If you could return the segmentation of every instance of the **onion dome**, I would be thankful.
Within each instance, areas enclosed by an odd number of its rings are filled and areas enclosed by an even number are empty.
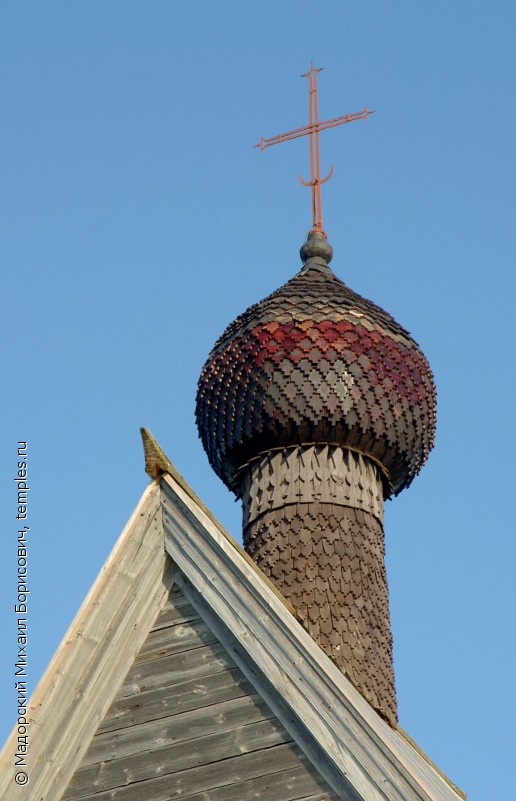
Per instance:
[[[196,416],[199,433],[213,469],[230,489],[240,496],[240,470],[263,453],[279,448],[314,443],[338,444],[369,457],[381,468],[386,498],[408,486],[425,461],[434,443],[436,398],[433,377],[425,356],[408,332],[381,308],[349,289],[328,267],[333,252],[323,233],[312,231],[300,251],[304,266],[290,281],[236,318],[217,341],[202,370],[198,386]]]

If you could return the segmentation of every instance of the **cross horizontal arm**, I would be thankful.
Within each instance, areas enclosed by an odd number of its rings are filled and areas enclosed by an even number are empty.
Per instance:
[[[324,121],[319,122],[306,125],[278,135],[268,138],[261,137],[260,140],[254,147],[259,147],[261,152],[270,146],[297,138],[324,130],[353,121],[361,119],[366,119],[370,114],[374,113],[374,110],[370,110],[366,107],[360,111]]]

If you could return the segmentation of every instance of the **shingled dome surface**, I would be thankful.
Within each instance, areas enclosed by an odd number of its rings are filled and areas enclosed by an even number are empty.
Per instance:
[[[323,258],[308,258],[303,268],[290,281],[232,321],[216,343],[202,371],[198,387],[196,417],[200,436],[212,467],[229,488],[240,494],[238,469],[259,455],[272,449],[308,443],[334,443],[364,453],[380,465],[384,479],[386,497],[407,487],[423,465],[433,444],[435,428],[435,388],[428,362],[415,341],[388,313],[348,288],[330,269]]]

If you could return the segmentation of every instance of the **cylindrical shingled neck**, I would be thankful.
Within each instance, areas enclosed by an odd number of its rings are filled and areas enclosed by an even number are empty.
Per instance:
[[[320,444],[281,449],[264,454],[249,465],[242,476],[243,536],[245,549],[293,606],[300,621],[323,650],[348,677],[371,705],[394,726],[398,717],[392,660],[392,643],[384,553],[383,510],[383,488],[379,470],[373,462],[359,454],[337,445]]]

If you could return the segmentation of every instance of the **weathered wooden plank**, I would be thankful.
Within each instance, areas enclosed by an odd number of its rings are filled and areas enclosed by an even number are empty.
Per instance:
[[[186,712],[136,725],[117,731],[98,734],[94,737],[81,765],[82,766],[134,754],[160,747],[165,747],[173,743],[194,739],[203,735],[225,731],[275,717],[271,711],[257,694],[244,696]]]
[[[39,801],[55,801],[61,794],[86,748],[118,685],[131,663],[168,593],[169,587],[164,580],[164,571],[167,564],[163,549],[163,529],[158,487],[154,485],[147,489],[61,644],[55,656],[33,694],[29,709],[32,735],[30,757],[31,796]],[[10,801],[26,797],[26,788],[15,786],[12,776],[16,741],[14,731],[0,758],[0,797],[9,797]]]
[[[163,608],[160,612],[154,624],[151,629],[152,631],[179,623],[183,623],[199,619],[199,615],[191,605],[186,597],[181,593],[174,593],[171,599],[167,600]]]
[[[130,670],[120,691],[116,695],[117,699],[137,694],[160,687],[171,686],[185,680],[212,674],[227,669],[235,667],[234,662],[220,643],[216,642],[213,644],[143,662],[136,662]]]
[[[120,729],[140,723],[173,715],[255,692],[253,687],[237,668],[212,675],[178,683],[171,687],[144,692],[136,696],[115,700],[98,729],[98,733]]]
[[[93,790],[87,795],[82,796],[83,801],[130,801],[172,801],[179,798],[182,800],[190,796],[219,788],[227,788],[254,778],[292,769],[297,772],[308,762],[303,754],[297,754],[290,744],[281,744],[262,750],[229,758],[225,760],[159,777],[142,782],[138,782],[98,793]],[[65,794],[62,801],[69,801]]]
[[[341,801],[340,797],[334,793],[330,791],[327,793],[317,793],[316,795],[312,795],[308,797],[303,796],[295,799],[298,801]]]
[[[246,801],[250,799],[258,801],[340,801],[340,797],[331,790],[322,780],[318,780],[314,773],[309,772],[304,766],[300,769],[296,767],[264,776],[254,777],[249,780],[204,791],[184,796],[185,801]]]
[[[174,744],[154,751],[145,751],[133,755],[82,767],[75,774],[66,792],[67,801],[80,798],[88,794],[92,788],[99,792],[173,773],[178,773],[213,763],[219,763],[231,757],[269,748],[278,744],[289,742],[289,737],[279,722],[272,720],[266,720],[221,733],[209,734],[196,739]],[[224,773],[224,768],[219,765],[219,769]]]
[[[198,619],[190,622],[182,623],[151,631],[140,650],[136,659],[137,663],[200,647],[204,645],[216,642],[216,637],[203,620]]]
[[[53,757],[60,741],[60,750],[63,755],[63,763],[58,763],[54,781],[61,789],[68,784],[69,776],[65,779],[69,764],[78,765],[93,734],[106,712],[121,676],[125,673],[128,666],[126,661],[128,644],[137,647],[139,643],[139,632],[148,628],[145,618],[149,618],[149,607],[154,619],[156,602],[160,603],[160,595],[164,588],[160,587],[161,578],[159,570],[155,570],[149,567],[145,576],[140,585],[142,596],[128,599],[126,611],[106,633],[107,643],[104,654],[98,662],[95,671],[91,670],[91,678],[86,685],[79,686],[76,690],[77,706],[72,708],[71,720],[75,727],[64,741],[57,731],[49,743],[46,758],[49,762],[49,769],[53,769]],[[82,730],[81,712],[83,717],[89,717],[89,727],[87,736],[79,737],[75,729]],[[81,702],[83,697],[92,706],[84,708]],[[117,653],[115,660],[110,656],[111,648]],[[49,791],[49,800],[55,799],[54,793]],[[122,669],[117,673],[116,668],[117,662]]]

